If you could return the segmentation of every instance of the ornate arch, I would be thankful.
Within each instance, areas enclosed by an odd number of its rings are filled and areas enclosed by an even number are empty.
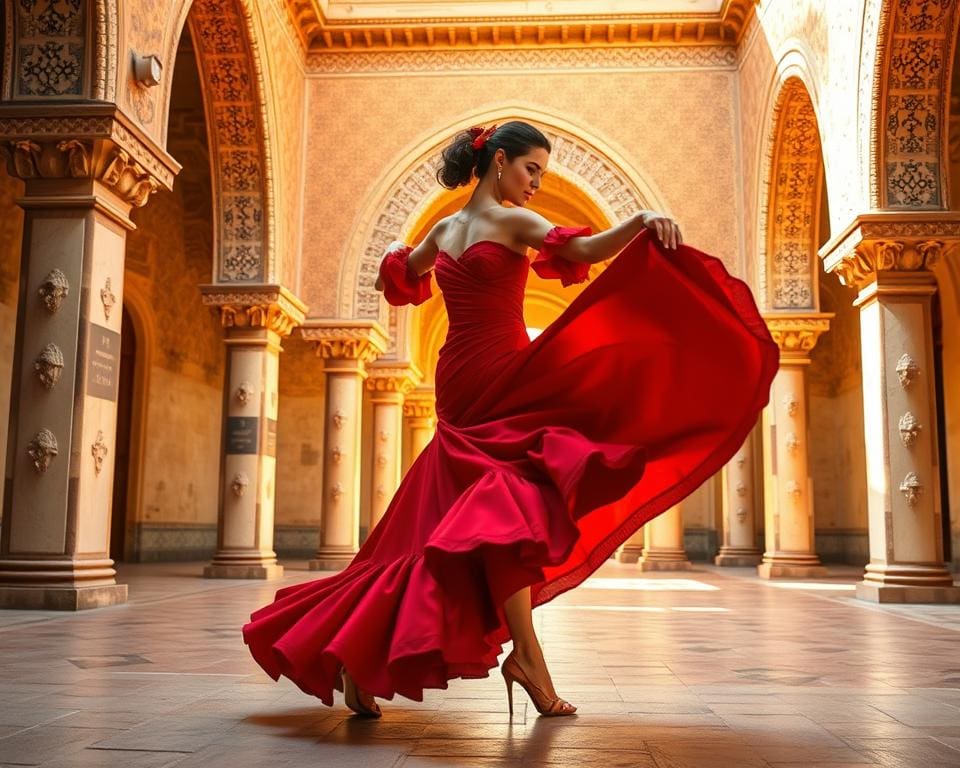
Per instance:
[[[413,234],[427,212],[436,208],[439,201],[451,193],[436,182],[436,172],[440,159],[440,150],[452,134],[471,125],[522,119],[537,123],[552,143],[550,173],[579,190],[609,222],[619,222],[644,207],[670,212],[653,183],[641,177],[610,142],[602,142],[592,135],[589,142],[580,137],[588,132],[557,116],[526,107],[507,107],[465,117],[422,141],[395,164],[382,185],[372,193],[353,231],[356,235],[348,242],[338,281],[339,313],[341,317],[375,318],[391,330],[391,338],[396,338],[396,313],[385,308],[378,292],[373,288],[379,263],[385,248],[394,239],[405,240]]]
[[[162,145],[166,144],[173,64],[184,26],[189,23],[200,75],[208,133],[214,203],[214,263],[212,273],[214,282],[270,282],[275,269],[276,237],[272,151],[267,97],[266,58],[260,42],[264,35],[252,0],[173,0],[168,4],[162,0],[145,0],[132,6],[125,24],[126,45],[133,51],[159,54],[165,69],[159,87],[145,88],[134,80],[129,62],[121,64],[124,106],[146,131],[155,136]]]
[[[860,91],[862,124],[868,96],[867,87],[871,75],[870,99],[872,118],[869,128],[869,146],[861,146],[861,154],[869,157],[870,201],[874,208],[908,210],[938,210],[948,208],[948,143],[949,95],[953,54],[959,19],[956,0],[872,0],[865,9]]]
[[[824,165],[816,106],[807,85],[811,81],[801,59],[789,55],[783,59],[771,93],[772,99],[766,122],[768,128],[760,165],[760,198],[758,228],[758,286],[761,305],[766,308],[780,310],[816,309],[818,300],[817,285],[817,237]]]

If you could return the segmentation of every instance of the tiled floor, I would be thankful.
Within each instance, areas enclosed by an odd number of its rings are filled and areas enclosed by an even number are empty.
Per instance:
[[[694,572],[652,575],[610,561],[586,583],[533,613],[559,693],[579,706],[576,717],[541,719],[518,687],[519,708],[510,724],[500,673],[483,680],[456,680],[419,703],[399,698],[383,702],[384,716],[379,722],[356,719],[340,703],[329,709],[288,683],[274,683],[252,661],[238,633],[251,610],[269,601],[278,585],[315,578],[302,563],[289,563],[284,582],[258,583],[198,579],[203,564],[122,566],[120,579],[130,584],[129,604],[78,614],[0,611],[0,766],[238,768],[247,766],[418,767],[427,766],[635,766],[655,768],[823,767],[888,766],[907,768],[960,765],[960,606],[880,607],[854,600],[852,588],[860,569],[831,568],[831,578],[803,584],[762,582],[751,570],[698,566]]]

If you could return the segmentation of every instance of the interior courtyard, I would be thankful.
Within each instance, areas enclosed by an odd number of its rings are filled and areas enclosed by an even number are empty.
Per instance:
[[[4,0],[0,27],[0,371],[0,446],[6,459],[0,523],[0,767],[289,765],[769,767],[960,766],[960,66],[960,9],[954,0],[482,0]],[[687,243],[716,256],[751,289],[781,356],[767,408],[730,463],[691,495],[641,528],[585,583],[533,612],[558,691],[580,707],[576,718],[541,719],[526,697],[511,719],[501,677],[454,680],[420,700],[384,700],[382,721],[366,721],[264,674],[244,647],[239,627],[281,587],[339,572],[376,527],[407,469],[436,433],[435,367],[448,327],[441,291],[419,306],[389,306],[373,285],[390,242],[414,243],[468,200],[472,187],[447,190],[435,180],[442,149],[459,130],[516,120],[535,124],[551,141],[549,172],[531,207],[555,224],[604,230],[647,208],[675,217]],[[586,288],[529,275],[523,317],[534,339]]]

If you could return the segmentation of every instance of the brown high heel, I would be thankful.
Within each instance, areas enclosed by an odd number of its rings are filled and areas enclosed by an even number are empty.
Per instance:
[[[346,706],[359,715],[366,717],[380,718],[382,715],[379,705],[374,701],[375,710],[368,708],[361,703],[357,687],[350,676],[345,667],[342,667],[342,674],[344,698]]]
[[[511,650],[501,666],[501,670],[507,689],[510,716],[513,717],[513,699],[512,688],[513,682],[519,683],[527,693],[540,715],[545,716],[562,716],[575,714],[577,708],[573,705],[559,697],[552,698],[546,695],[543,690],[530,680],[522,669]]]

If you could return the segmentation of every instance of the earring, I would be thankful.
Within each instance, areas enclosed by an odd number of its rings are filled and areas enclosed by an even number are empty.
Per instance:
[[[502,168],[498,168],[498,181],[500,180],[502,171]]]

